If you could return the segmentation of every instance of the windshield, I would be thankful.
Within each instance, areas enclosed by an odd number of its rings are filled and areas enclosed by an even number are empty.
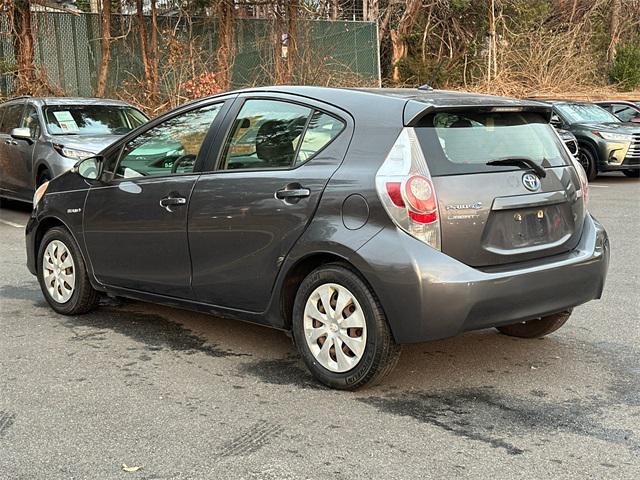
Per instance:
[[[107,105],[58,105],[44,107],[44,116],[49,133],[56,135],[67,134],[84,135],[123,135],[146,122],[147,118],[139,111],[131,107]]]
[[[513,166],[488,166],[487,162],[503,159],[523,158],[530,159],[544,167],[563,166],[568,164],[569,160],[560,139],[542,115],[530,112],[475,113],[458,113],[440,112],[426,118],[416,130],[417,135],[433,176],[492,172],[518,169]]]
[[[608,122],[613,122],[620,123],[620,120],[608,111],[594,104],[557,104],[553,107],[570,123],[585,123]]]

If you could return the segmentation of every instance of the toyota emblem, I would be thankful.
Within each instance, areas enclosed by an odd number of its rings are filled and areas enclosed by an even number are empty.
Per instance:
[[[527,173],[523,175],[522,180],[524,187],[530,191],[536,191],[540,189],[541,185],[540,179],[535,175],[531,173]]]

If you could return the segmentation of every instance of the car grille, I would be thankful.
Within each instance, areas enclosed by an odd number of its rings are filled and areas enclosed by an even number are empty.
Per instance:
[[[638,134],[633,134],[633,139],[626,156],[624,162],[625,165],[636,165],[640,164],[640,133],[636,133]]]
[[[568,140],[564,142],[571,153],[571,154],[576,155],[577,155],[578,151],[578,145],[576,141],[574,140]]]

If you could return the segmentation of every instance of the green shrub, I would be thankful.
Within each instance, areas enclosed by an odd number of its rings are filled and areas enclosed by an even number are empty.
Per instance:
[[[618,83],[622,89],[629,90],[633,90],[640,85],[640,44],[630,44],[620,46],[617,50],[615,59],[609,70],[609,76],[612,82]]]

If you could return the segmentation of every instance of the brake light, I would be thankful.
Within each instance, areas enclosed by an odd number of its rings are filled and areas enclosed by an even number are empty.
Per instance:
[[[440,225],[436,193],[425,158],[413,128],[404,128],[376,175],[376,185],[378,193],[385,208],[395,224],[416,238],[436,249],[440,249]]]
[[[588,202],[589,196],[589,191],[588,178],[584,169],[580,163],[571,155],[571,160],[574,167],[577,172],[580,183],[580,190],[578,193],[578,197],[582,196],[585,206]]]

